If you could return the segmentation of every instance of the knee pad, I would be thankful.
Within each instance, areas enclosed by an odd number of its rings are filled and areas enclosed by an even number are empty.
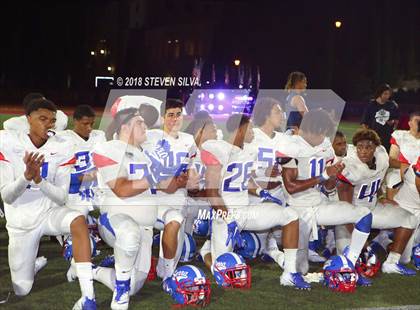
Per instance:
[[[140,246],[140,232],[141,234],[139,227],[136,225],[126,225],[126,227],[123,232],[118,233],[117,231],[115,246],[118,247],[124,251],[125,251],[128,256],[131,256],[136,255]]]
[[[20,280],[12,283],[14,291],[17,296],[25,296],[29,294],[32,288],[34,280]]]
[[[356,229],[364,233],[369,233],[371,229],[372,221],[372,214],[370,211],[368,214],[363,216],[355,225],[355,229]]]
[[[163,217],[163,222],[164,220],[165,225],[173,221],[177,222],[180,224],[182,224],[184,219],[184,217],[181,212],[181,211],[173,209],[170,209],[166,211]]]

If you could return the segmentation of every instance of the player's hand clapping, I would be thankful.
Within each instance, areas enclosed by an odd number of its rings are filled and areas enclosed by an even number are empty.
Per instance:
[[[29,181],[35,181],[35,183],[39,183],[41,180],[40,170],[42,165],[44,161],[44,155],[38,153],[30,152],[31,153],[25,152],[25,155],[23,160],[26,166],[26,171],[25,169],[24,175],[25,179]]]

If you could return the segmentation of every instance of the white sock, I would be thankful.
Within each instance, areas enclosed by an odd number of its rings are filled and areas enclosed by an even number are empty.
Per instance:
[[[387,259],[386,259],[385,263],[394,264],[400,263],[399,262],[401,255],[401,254],[391,251],[388,255]]]
[[[296,267],[297,253],[297,249],[284,249],[284,271],[287,272],[292,273],[296,273]]]
[[[93,279],[103,284],[113,291],[114,291],[115,287],[115,283],[116,277],[114,268],[102,267],[99,266],[93,269]]]
[[[348,256],[347,258],[355,265],[356,262],[362,250],[369,235],[369,233],[365,233],[360,231],[355,228],[354,229],[351,237],[351,241]]]
[[[115,268],[116,276],[116,280],[121,281],[125,281],[129,280],[131,276],[131,272],[134,266],[138,248],[133,248],[129,250],[125,250],[118,246],[114,245]]]
[[[130,268],[122,268],[122,266],[118,266],[116,262],[115,265],[115,274],[116,280],[121,281],[126,281],[130,279],[131,275],[132,267]]]
[[[76,266],[76,271],[80,286],[82,295],[82,297],[86,297],[90,299],[94,299],[95,297],[93,282],[92,263],[90,262],[80,262],[75,264]]]
[[[165,272],[166,275],[171,277],[175,269],[175,260],[174,258],[170,259],[163,258],[163,265]]]

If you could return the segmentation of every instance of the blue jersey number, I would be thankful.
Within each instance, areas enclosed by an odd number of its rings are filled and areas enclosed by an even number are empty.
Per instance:
[[[272,166],[273,164],[273,149],[269,148],[259,148],[258,151],[258,161],[260,162],[264,162],[268,163],[268,167]]]
[[[243,191],[248,189],[248,182],[251,176],[251,168],[253,164],[252,162],[248,162],[244,164],[242,163],[233,163],[228,166],[227,169],[228,172],[235,172],[232,176],[225,179],[223,183],[223,191],[228,192],[238,192]],[[237,180],[238,178],[241,182],[240,186],[235,186],[231,184]]]
[[[82,152],[78,152],[75,154],[76,162],[75,166],[76,172],[78,172],[83,171],[91,168],[91,160],[89,151],[80,151]]]
[[[376,194],[379,188],[381,179],[377,179],[369,184],[362,184],[358,194],[358,199],[364,200],[362,199],[368,198],[368,202],[372,202],[374,197]]]
[[[134,163],[129,165],[129,173],[132,174],[136,174],[138,170],[143,171],[143,176],[142,174],[141,178],[145,177],[149,175],[149,169],[147,164],[141,163]]]
[[[312,158],[309,162],[310,170],[310,174],[311,178],[320,176],[323,172],[324,171],[325,163],[324,158]]]

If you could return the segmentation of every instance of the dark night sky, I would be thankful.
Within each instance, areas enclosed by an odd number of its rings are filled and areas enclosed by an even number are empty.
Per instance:
[[[363,94],[363,83],[368,84],[367,88],[384,81],[396,82],[401,79],[407,79],[420,76],[420,2],[415,0],[398,1],[247,1],[201,1],[223,5],[222,14],[212,17],[215,26],[212,45],[206,62],[223,65],[238,57],[250,65],[259,65],[262,73],[262,88],[283,88],[288,71],[299,70],[306,72],[312,88],[334,88],[350,96],[356,86]],[[2,4],[0,19],[1,38],[0,57],[0,88],[38,87],[65,88],[67,75],[71,74],[73,86],[79,89],[92,87],[86,81],[86,68],[88,64],[91,42],[109,29],[118,32],[123,16],[115,16],[115,25],[101,25],[100,13],[102,8],[108,4],[123,5],[130,1],[52,1],[16,2],[8,6]],[[343,26],[340,30],[332,27],[335,19],[343,20]],[[120,67],[129,67],[130,59],[125,59]],[[174,19],[168,23],[184,23],[183,18]],[[151,13],[146,11],[147,20],[153,20]]]

